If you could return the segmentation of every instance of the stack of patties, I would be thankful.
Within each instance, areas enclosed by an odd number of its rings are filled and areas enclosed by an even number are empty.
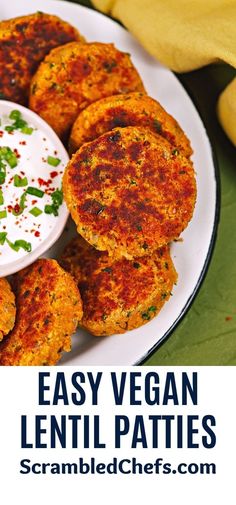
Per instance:
[[[80,290],[83,306],[83,317],[78,292],[74,294],[80,310],[72,318],[95,335],[109,335],[135,328],[151,320],[169,298],[177,276],[170,254],[170,243],[178,238],[192,217],[196,196],[196,185],[191,157],[192,151],[189,141],[178,123],[153,99],[147,96],[141,79],[128,54],[120,51],[112,44],[87,43],[77,30],[55,16],[38,13],[0,23],[0,96],[26,104],[48,122],[65,143],[69,142],[70,154],[74,153],[64,175],[63,190],[66,202],[79,234],[67,247],[61,260],[62,266],[73,275]],[[51,364],[56,362],[62,349],[69,349],[68,337],[76,327],[73,323],[67,335],[64,316],[58,340],[54,329],[59,323],[52,315],[54,308],[49,289],[45,291],[45,302],[50,318],[40,310],[44,307],[39,302],[40,320],[44,318],[45,323],[36,328],[34,316],[29,325],[27,320],[34,312],[34,280],[38,291],[40,284],[39,268],[51,279],[51,272],[59,266],[41,259],[46,263],[30,267],[23,276],[19,274],[17,283],[18,319],[14,330],[1,349],[0,363],[5,364]],[[59,269],[58,276],[63,278],[63,291],[62,304],[69,297],[70,281]],[[29,284],[33,289],[23,288]],[[22,310],[25,302],[27,312]]]
[[[108,335],[122,332],[140,326],[153,318],[170,296],[173,285],[178,278],[170,256],[169,245],[171,241],[177,239],[192,217],[196,196],[196,186],[193,167],[190,158],[192,151],[189,141],[176,120],[166,112],[159,103],[147,95],[140,77],[127,54],[121,52],[111,44],[73,42],[52,50],[40,65],[31,82],[30,107],[45,119],[65,142],[69,139],[69,152],[74,154],[64,176],[63,191],[67,205],[76,224],[79,235],[65,250],[60,264],[76,278],[83,302],[82,326],[95,335]]]
[[[63,190],[66,202],[81,237],[77,238],[66,248],[62,260],[62,266],[76,278],[83,302],[83,311],[82,326],[95,335],[110,335],[139,327],[152,319],[170,297],[172,288],[178,277],[170,256],[169,243],[178,238],[187,225],[192,216],[196,197],[196,185],[192,163],[187,156],[191,155],[191,148],[183,132],[174,120],[153,100],[147,97],[135,94],[135,96],[115,97],[105,101],[104,114],[102,114],[102,101],[90,107],[79,116],[72,131],[70,145],[75,148],[76,143],[81,146],[73,156],[66,169],[63,182]],[[122,128],[118,127],[99,136],[92,141],[82,144],[84,137],[91,138],[104,131],[121,118],[124,123]],[[140,106],[135,110],[131,104],[137,104],[140,99]],[[130,116],[130,123],[142,126],[125,126],[129,121]],[[153,104],[153,108],[148,109],[149,104]],[[154,133],[158,123],[158,133]]]

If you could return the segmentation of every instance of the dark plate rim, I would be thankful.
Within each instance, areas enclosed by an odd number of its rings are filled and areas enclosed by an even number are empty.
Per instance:
[[[145,361],[153,355],[171,336],[174,331],[179,325],[188,312],[192,305],[205,279],[211,262],[216,243],[220,218],[221,202],[221,184],[219,164],[213,144],[213,139],[207,130],[207,128],[200,112],[190,91],[180,82],[191,99],[206,129],[206,133],[209,141],[214,168],[214,173],[216,185],[216,200],[214,222],[208,252],[201,272],[196,285],[192,293],[175,321],[158,342],[153,345],[146,353],[146,354],[134,363],[133,366],[141,365],[145,365]]]

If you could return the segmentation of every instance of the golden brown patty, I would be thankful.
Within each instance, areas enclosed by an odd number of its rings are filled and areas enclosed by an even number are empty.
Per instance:
[[[83,302],[84,314],[81,322],[82,326],[95,335],[101,336],[124,332],[138,327],[146,323],[156,315],[170,295],[173,285],[177,279],[177,275],[170,257],[168,246],[160,249],[151,256],[131,261],[124,259],[114,261],[104,252],[97,251],[86,242],[81,236],[73,240],[65,249],[61,262],[64,268],[74,276],[78,284]]]
[[[32,80],[31,86],[30,107],[50,124],[60,137],[65,138],[69,131],[79,112],[93,102],[107,96],[134,91],[144,91],[142,82],[128,55],[115,48],[113,44],[92,43],[86,44],[81,44],[74,42],[52,50],[42,63]]]
[[[16,308],[15,307],[15,297],[7,280],[3,278],[0,278],[0,342],[4,336],[8,334],[12,329],[14,325],[15,321]]]
[[[63,187],[66,203],[77,226],[78,232],[92,245],[98,249],[108,251],[110,255],[117,257],[124,256],[129,260],[137,256],[149,255],[158,248],[177,238],[187,225],[192,216],[196,195],[196,185],[192,163],[181,155],[163,138],[145,128],[131,127],[115,129],[84,145],[73,156],[66,169],[63,182]]]
[[[61,268],[55,260],[47,259],[39,259],[32,265],[16,275],[16,295],[17,315],[15,328],[0,346],[0,365],[22,366],[47,365],[55,365],[59,359],[62,351],[69,351],[71,346],[71,335],[75,330],[82,315],[82,307],[80,295],[77,287],[71,276]]]
[[[116,127],[135,126],[142,126],[150,128],[155,133],[157,133],[166,138],[173,146],[179,150],[182,155],[188,157],[193,153],[188,139],[176,120],[164,110],[160,103],[148,96],[142,93],[131,93],[126,95],[118,95],[105,98],[98,101],[92,104],[81,112],[75,122],[72,129],[69,144],[71,153],[75,152],[83,143],[93,140],[102,134]]]
[[[29,93],[30,80],[36,70],[38,65],[52,48],[76,40],[84,40],[79,34],[77,30],[69,24],[56,16],[37,12],[37,13],[15,18],[0,22],[0,97],[20,103],[25,104]]]

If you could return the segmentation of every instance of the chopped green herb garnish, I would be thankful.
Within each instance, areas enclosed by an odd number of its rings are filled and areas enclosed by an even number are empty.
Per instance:
[[[159,133],[162,131],[162,126],[159,120],[155,119],[154,118],[153,125],[153,126],[156,132]]]
[[[37,217],[42,214],[42,210],[41,210],[37,207],[33,207],[29,212],[35,217]]]
[[[0,212],[0,219],[3,219],[7,217],[7,211],[5,210],[1,211]]]
[[[0,183],[1,185],[5,183],[6,175],[6,166],[5,164],[1,162],[1,158],[0,161]]]
[[[2,189],[0,189],[0,205],[3,205],[4,203],[4,199]]]
[[[58,216],[58,210],[61,205],[62,205],[63,201],[63,194],[62,190],[56,189],[51,195],[52,201],[52,205],[45,205],[44,210],[45,213],[48,214],[53,214],[55,217]]]
[[[33,95],[34,95],[37,89],[37,85],[38,84],[34,83],[31,89],[32,96]]]
[[[7,242],[10,247],[16,252],[18,252],[20,249],[21,248],[28,252],[31,252],[32,248],[31,243],[24,240],[16,240],[14,243],[7,239],[6,240]]]
[[[55,217],[58,216],[58,209],[53,205],[45,205],[44,210],[45,213],[48,214],[53,214]]]
[[[22,187],[27,186],[28,182],[28,181],[27,177],[25,177],[21,178],[18,174],[14,175],[14,186],[17,187]]]
[[[47,163],[52,166],[56,167],[60,164],[61,160],[58,158],[50,156],[48,156],[47,159]]]
[[[167,297],[167,293],[165,292],[164,291],[161,295],[161,298],[162,300],[166,298]]]
[[[0,245],[4,245],[7,235],[7,232],[0,232]]]
[[[41,198],[43,197],[44,193],[45,192],[37,188],[29,186],[26,191],[26,193],[27,193],[34,196]]]
[[[12,110],[9,116],[10,119],[14,121],[12,125],[7,125],[5,128],[5,130],[9,132],[13,132],[15,130],[19,130],[23,133],[26,134],[31,135],[34,129],[28,125],[27,120],[26,122],[23,118],[22,120],[22,115],[20,111],[18,110]]]
[[[157,308],[156,306],[152,306],[148,308],[148,312],[156,312]]]
[[[103,66],[106,72],[111,73],[116,66],[117,66],[117,62],[115,61],[105,61],[103,64]]]
[[[12,126],[8,125],[5,127],[5,131],[9,132],[13,132],[15,128]]]
[[[63,201],[63,194],[62,190],[56,189],[58,190],[55,190],[51,195],[51,199],[52,197],[53,204],[58,206],[62,205]]]
[[[9,165],[11,168],[15,168],[17,166],[18,162],[16,154],[12,151],[10,147],[4,146],[5,147],[0,147],[0,161],[2,165],[2,160],[6,161]]]
[[[177,156],[179,154],[179,150],[178,149],[174,149],[173,151],[172,149],[172,155]]]
[[[21,116],[21,114],[19,110],[12,110],[9,116],[10,119],[14,120],[18,120]]]
[[[151,318],[151,317],[150,313],[155,312],[157,311],[157,307],[155,306],[151,306],[146,310],[148,311],[141,314],[143,319],[148,320],[152,319]]]
[[[33,133],[34,129],[31,127],[27,126],[23,126],[21,129],[21,132],[25,134],[30,135]]]
[[[7,159],[7,161],[9,165],[12,169],[16,167],[18,163],[17,161],[17,157],[14,155],[13,155]]]

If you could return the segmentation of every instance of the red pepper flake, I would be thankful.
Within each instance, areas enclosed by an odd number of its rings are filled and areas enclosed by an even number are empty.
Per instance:
[[[21,156],[17,149],[16,148],[13,150],[17,158],[20,158]]]
[[[13,208],[12,205],[8,205],[7,208],[8,212],[11,212]]]
[[[22,145],[26,145],[26,141],[24,140],[25,141],[20,141],[19,144]]]
[[[25,174],[25,172],[24,171],[20,171],[20,174],[24,176]]]
[[[226,316],[225,319],[227,321],[231,321],[233,319],[232,316]]]
[[[56,188],[52,187],[50,188],[49,188],[45,190],[45,194],[49,195],[49,196],[56,190],[54,189]]]
[[[49,187],[52,182],[51,178],[50,180],[49,178],[47,181],[41,178],[38,178],[38,182],[40,186],[44,186]]]
[[[31,204],[32,202],[32,205],[35,205],[37,202],[37,200],[32,200]]]
[[[2,138],[4,134],[4,132],[2,131],[0,131],[0,138]]]
[[[58,172],[57,171],[54,171],[50,172],[50,177],[53,178],[57,177],[58,176]]]
[[[59,153],[58,152],[57,150],[54,150],[54,154],[55,156]]]
[[[40,232],[39,231],[35,231],[34,235],[36,236],[34,237],[40,237]]]
[[[19,213],[21,209],[20,210],[20,206],[21,205],[17,204],[13,207],[15,213],[18,214]]]
[[[46,181],[44,179],[40,178],[38,178],[38,182],[40,186],[47,185]]]
[[[45,181],[43,179],[39,178],[38,177],[38,182],[40,186],[44,185],[45,183]]]

